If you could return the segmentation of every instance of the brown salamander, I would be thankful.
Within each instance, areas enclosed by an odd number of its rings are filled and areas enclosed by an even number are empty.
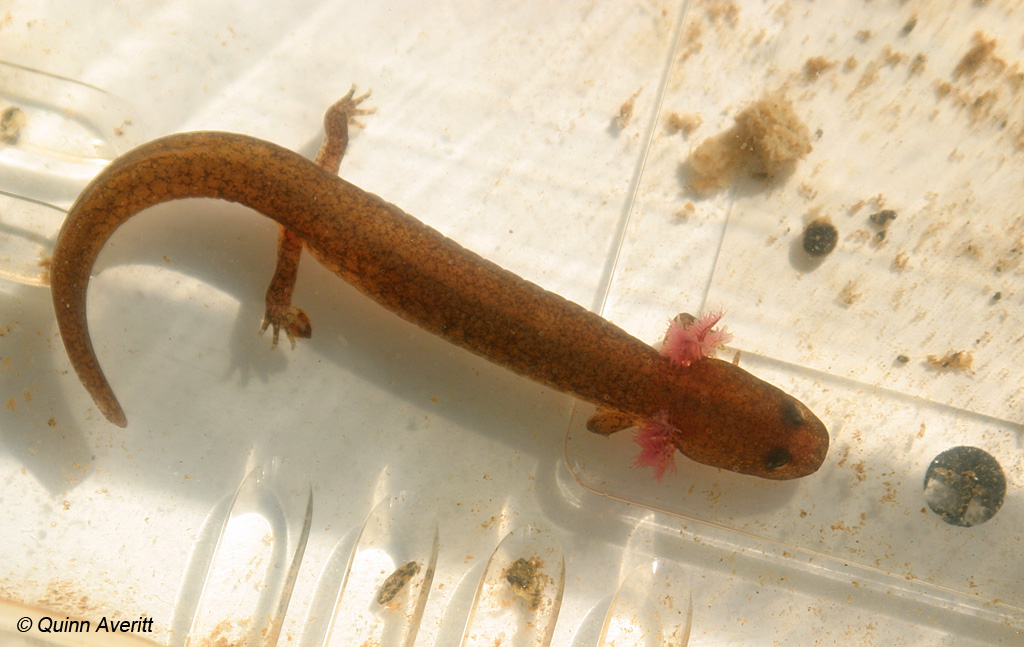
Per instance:
[[[277,221],[282,226],[278,269],[268,291],[265,327],[283,328],[290,338],[309,336],[308,318],[290,302],[300,250],[305,246],[318,261],[388,309],[431,332],[512,371],[601,407],[588,426],[602,434],[655,418],[677,430],[670,442],[686,456],[709,465],[769,479],[791,479],[815,472],[825,459],[830,437],[821,421],[801,402],[734,365],[710,357],[682,367],[601,317],[508,271],[466,249],[387,202],[339,178],[335,171],[348,142],[348,123],[364,112],[351,92],[327,111],[325,144],[316,163],[277,145],[235,133],[197,132],[172,135],[147,143],[115,160],[89,184],[71,208],[56,243],[51,268],[51,283],[57,321],[70,361],[101,412],[115,425],[126,426],[126,417],[100,367],[88,333],[85,298],[93,264],[107,240],[122,223],[148,207],[175,199],[206,197],[241,203]]]

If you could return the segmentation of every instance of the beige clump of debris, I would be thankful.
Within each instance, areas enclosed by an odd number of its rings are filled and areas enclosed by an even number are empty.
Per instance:
[[[927,364],[930,369],[942,372],[972,373],[974,358],[973,353],[968,351],[949,351],[943,356],[938,356],[929,354],[927,357]]]
[[[691,154],[689,161],[693,176],[689,187],[698,194],[706,195],[728,187],[742,172],[751,177],[768,180],[791,172],[797,162],[812,151],[810,130],[797,115],[792,105],[781,92],[772,92],[744,109],[735,117],[735,124],[727,130],[703,141]]]
[[[670,112],[665,119],[665,129],[669,134],[673,134],[681,132],[687,137],[703,124],[703,120],[699,114],[691,113],[682,113]]]

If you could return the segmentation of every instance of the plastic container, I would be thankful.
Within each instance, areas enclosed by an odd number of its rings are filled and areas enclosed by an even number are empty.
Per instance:
[[[153,620],[137,637],[167,646],[235,641],[308,647],[359,634],[393,644],[455,644],[479,625],[507,644],[890,644],[1016,645],[1024,632],[1020,431],[1021,240],[1019,220],[1021,17],[1011,2],[914,5],[760,3],[432,5],[248,4],[74,3],[14,3],[1,24],[0,58],[9,64],[0,110],[22,109],[21,136],[0,149],[0,239],[4,416],[1,454],[5,619],[30,606],[56,620]],[[340,173],[499,264],[596,311],[653,344],[675,313],[722,307],[742,366],[805,401],[829,426],[833,445],[821,471],[798,481],[773,482],[721,472],[677,457],[677,470],[659,482],[632,463],[637,450],[627,433],[604,439],[582,429],[590,408],[502,371],[397,319],[305,258],[295,301],[314,319],[314,337],[291,350],[257,337],[276,233],[274,224],[234,205],[191,200],[157,207],[127,223],[104,251],[89,290],[90,326],[98,354],[129,416],[126,431],[106,424],[70,371],[36,265],[52,244],[61,209],[98,166],[132,144],[173,132],[210,128],[247,133],[313,156],[319,143],[321,112],[352,85],[373,90],[374,113],[355,134]],[[796,160],[711,178],[698,158],[718,136],[722,164],[747,153],[728,144],[753,105],[791,105],[771,132],[798,141]],[[85,644],[96,632],[39,632],[37,617],[30,632],[0,627],[25,644]],[[836,230],[834,250],[814,257],[803,246],[811,224]],[[541,608],[553,625],[525,622]]]

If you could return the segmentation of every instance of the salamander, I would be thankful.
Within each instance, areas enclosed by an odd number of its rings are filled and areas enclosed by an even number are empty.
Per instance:
[[[707,357],[683,367],[590,310],[525,280],[463,247],[379,197],[340,178],[335,172],[348,143],[348,124],[366,112],[351,91],[326,112],[324,145],[316,162],[274,144],[244,135],[219,132],[191,132],[167,136],[143,145],[116,159],[90,182],[69,211],[58,237],[51,263],[51,285],[57,323],[71,364],[103,415],[113,424],[126,427],[127,418],[100,366],[87,329],[86,296],[93,265],[105,243],[121,224],[148,207],[183,198],[211,198],[244,204],[281,224],[278,268],[269,288],[263,329],[284,330],[290,339],[310,336],[308,317],[290,302],[300,253],[303,246],[320,263],[386,308],[450,342],[535,381],[599,406],[588,427],[605,434],[653,420],[672,430],[671,442],[683,455],[706,465],[769,479],[790,479],[814,473],[824,461],[830,438],[824,425],[803,403],[731,363]]]

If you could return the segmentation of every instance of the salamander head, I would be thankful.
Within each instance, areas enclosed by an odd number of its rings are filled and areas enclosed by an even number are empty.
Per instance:
[[[740,425],[721,428],[722,433],[697,434],[684,431],[671,435],[674,446],[685,455],[699,462],[736,472],[773,480],[784,480],[798,478],[812,474],[820,468],[826,456],[829,444],[829,435],[821,421],[800,402],[780,392],[783,397],[779,402],[763,403],[758,416],[744,417]]]
[[[794,398],[787,396],[778,404],[777,412],[780,423],[777,434],[772,435],[760,444],[755,453],[756,476],[773,479],[790,479],[808,475],[818,470],[825,459],[829,445],[829,434],[823,423],[804,405]]]
[[[681,453],[701,463],[767,479],[784,480],[806,476],[818,470],[824,461],[829,447],[829,434],[824,425],[804,404],[775,387],[726,362],[708,359],[683,370],[699,373],[704,384],[713,384],[714,388],[707,390],[703,405],[694,410],[692,406],[669,408],[668,423],[679,431],[670,435],[672,443]]]

